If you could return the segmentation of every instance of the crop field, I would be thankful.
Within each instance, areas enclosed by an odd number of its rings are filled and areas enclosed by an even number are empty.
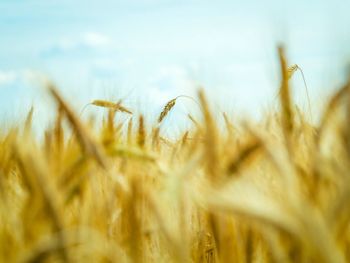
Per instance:
[[[279,48],[280,72],[279,109],[259,121],[244,120],[237,123],[226,113],[217,111],[203,90],[199,88],[197,97],[191,98],[201,107],[201,116],[187,116],[192,128],[186,131],[177,139],[166,137],[163,132],[165,121],[176,109],[176,102],[186,95],[181,95],[166,103],[157,120],[151,125],[147,125],[147,116],[137,115],[122,101],[113,102],[96,99],[90,105],[106,112],[102,122],[93,119],[85,120],[71,108],[74,103],[63,98],[53,83],[46,83],[46,89],[57,104],[56,118],[40,140],[32,130],[32,121],[35,117],[35,104],[24,121],[0,133],[0,262],[208,262],[350,262],[350,234],[349,230],[350,208],[350,81],[337,89],[324,108],[319,122],[311,121],[311,111],[303,111],[293,102],[290,79],[299,68],[288,64],[283,48]]]

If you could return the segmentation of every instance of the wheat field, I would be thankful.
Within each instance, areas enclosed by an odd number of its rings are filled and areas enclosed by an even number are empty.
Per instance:
[[[200,105],[202,117],[196,118],[189,116],[192,127],[175,140],[162,136],[163,120],[176,109],[176,102],[181,95],[167,103],[152,127],[146,125],[144,116],[136,116],[122,101],[116,102],[94,100],[90,107],[101,107],[107,113],[101,124],[83,120],[72,110],[70,102],[65,100],[51,82],[45,87],[57,103],[57,116],[41,141],[33,134],[31,126],[36,108],[30,110],[25,121],[0,134],[0,262],[243,262],[350,262],[350,235],[349,230],[350,208],[350,82],[345,83],[330,99],[318,124],[313,123],[293,102],[289,80],[298,68],[287,64],[283,49],[279,48],[281,83],[279,93],[280,109],[259,122],[236,123],[225,113],[220,114],[225,126],[220,126],[214,115],[215,110],[201,89],[194,100]],[[118,121],[121,115],[127,116],[129,121]]]

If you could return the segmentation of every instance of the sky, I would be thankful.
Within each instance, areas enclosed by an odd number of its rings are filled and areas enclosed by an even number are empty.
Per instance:
[[[52,101],[38,81],[39,75],[51,79],[76,110],[80,110],[84,105],[94,99],[123,100],[124,104],[153,118],[168,100],[182,94],[195,97],[199,87],[203,87],[214,106],[233,115],[260,116],[274,104],[279,78],[277,54],[277,45],[282,42],[286,48],[290,65],[296,63],[303,69],[314,108],[325,102],[329,96],[344,80],[350,54],[350,37],[348,11],[350,7],[350,1],[295,0],[290,2],[273,0],[228,1],[188,0],[102,0],[98,1],[80,0],[71,1],[39,0],[0,0],[0,121],[7,122],[19,119],[34,105],[37,119],[42,121],[49,118],[52,108]],[[302,109],[307,105],[301,74],[295,74],[292,81],[295,99]],[[178,119],[182,119],[197,106],[189,100],[183,99],[179,104],[179,109],[166,121],[174,122]],[[90,108],[86,109],[91,113],[98,110]]]

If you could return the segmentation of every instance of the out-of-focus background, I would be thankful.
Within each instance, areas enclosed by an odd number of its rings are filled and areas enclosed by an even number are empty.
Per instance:
[[[268,1],[148,0],[53,1],[43,0],[0,0],[0,119],[4,125],[23,116],[33,104],[41,124],[50,115],[49,98],[36,82],[36,75],[43,74],[53,80],[65,96],[77,110],[93,99],[123,100],[124,104],[151,116],[159,112],[164,104],[170,99],[181,94],[194,96],[198,86],[204,86],[213,103],[231,114],[259,116],[272,107],[278,86],[279,72],[276,48],[278,43],[285,43],[290,64],[297,63],[304,71],[312,102],[315,111],[344,80],[350,55],[350,43],[349,18],[350,2],[337,0],[327,1],[308,0],[282,1],[272,0]],[[304,110],[307,104],[301,75],[297,72],[292,80],[296,100]],[[194,103],[183,100],[181,108],[168,121],[183,118]]]

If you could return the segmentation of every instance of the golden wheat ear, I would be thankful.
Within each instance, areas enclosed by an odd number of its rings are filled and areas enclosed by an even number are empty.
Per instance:
[[[202,88],[198,90],[198,98],[201,106],[202,112],[204,119],[204,128],[205,126],[204,135],[204,150],[205,152],[204,157],[207,164],[207,172],[209,176],[213,183],[218,182],[218,177],[221,173],[220,174],[219,142],[219,136],[214,118],[210,109],[204,90]]]
[[[160,124],[173,108],[175,106],[177,99],[182,98],[187,98],[193,101],[200,107],[200,106],[196,100],[190,96],[184,95],[180,95],[176,97],[167,102],[163,109],[158,118],[158,123]]]
[[[125,107],[121,105],[121,101],[120,100],[117,104],[118,111],[129,114],[133,114],[132,111]]]
[[[290,79],[298,69],[299,68],[297,64],[295,64],[293,65],[289,67],[288,66],[287,73],[288,79]]]
[[[143,115],[140,115],[139,119],[138,134],[137,142],[140,148],[144,148],[146,140],[146,133],[144,123],[144,119]]]
[[[167,102],[159,116],[158,121],[158,123],[161,123],[163,120],[168,114],[175,105],[176,101],[177,98],[175,98]]]
[[[93,140],[88,131],[80,121],[74,112],[65,101],[56,89],[53,83],[47,83],[47,87],[53,97],[61,108],[67,118],[70,125],[75,132],[78,140],[84,153],[94,158],[101,167],[106,168],[106,164],[99,147]]]
[[[104,100],[95,100],[91,102],[91,106],[92,105],[99,107],[107,108],[116,111],[118,111],[129,114],[132,114],[132,112],[128,109],[122,105],[121,106],[121,101],[120,101],[117,103],[112,102]]]
[[[282,126],[285,137],[287,141],[289,141],[293,131],[294,127],[294,113],[292,107],[292,102],[290,89],[288,81],[288,71],[284,48],[281,45],[278,49],[278,51],[280,62],[280,68],[282,79],[281,78],[280,95],[280,99],[282,115]]]
[[[127,144],[130,145],[132,144],[133,140],[133,133],[132,135],[133,129],[133,120],[131,117],[128,122],[127,131]]]
[[[159,147],[160,135],[159,136],[160,129],[159,127],[155,127],[154,129],[153,127],[152,136],[152,145],[153,149],[157,149],[158,151]]]
[[[262,146],[259,140],[255,139],[251,139],[251,140],[247,142],[243,145],[238,153],[234,156],[231,159],[228,164],[226,168],[226,174],[228,175],[232,175],[240,171],[242,167],[247,166],[245,163],[250,163],[249,160],[253,160],[256,155],[256,153],[260,151],[262,147]]]
[[[34,107],[32,105],[27,115],[25,122],[24,129],[24,133],[25,135],[29,135],[31,131],[32,127],[33,115],[34,111]]]

